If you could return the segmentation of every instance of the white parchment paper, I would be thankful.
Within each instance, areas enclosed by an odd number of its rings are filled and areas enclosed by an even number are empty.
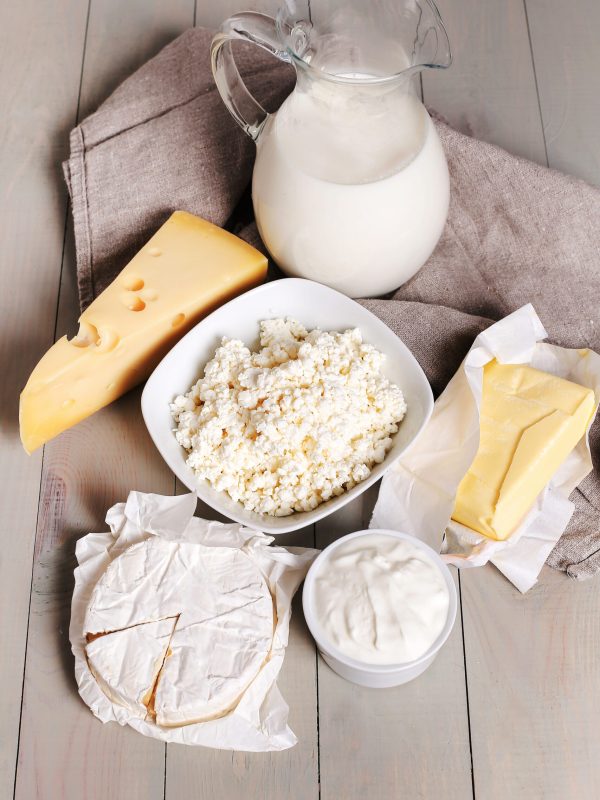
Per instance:
[[[519,528],[506,541],[498,542],[482,535],[450,519],[458,486],[476,454],[479,444],[479,421],[484,365],[494,358],[503,363],[525,364],[593,389],[596,397],[596,412],[600,401],[600,356],[589,349],[575,350],[558,347],[542,342],[547,334],[532,305],[528,304],[485,330],[477,337],[461,366],[437,401],[429,423],[413,447],[384,476],[370,527],[401,530],[422,539],[442,553],[446,561],[459,567],[480,566],[490,561],[523,593],[534,585],[547,557],[569,522],[575,506],[567,499],[572,491],[592,469],[592,464],[587,433],[553,477]]]
[[[197,500],[195,494],[168,497],[132,491],[126,502],[115,505],[106,514],[110,532],[88,534],[77,542],[76,555],[79,566],[75,570],[75,581],[69,634],[75,661],[75,673],[80,695],[95,715],[103,722],[115,721],[122,725],[129,725],[142,734],[166,741],[218,748],[251,751],[283,750],[294,745],[297,739],[287,724],[288,707],[278,689],[276,680],[282,665],[287,644],[292,598],[319,550],[304,548],[287,548],[270,546],[273,538],[235,523],[225,524],[193,517]],[[234,547],[242,549],[260,569],[275,600],[277,617],[271,657],[250,685],[233,711],[219,719],[178,727],[166,728],[133,716],[129,709],[114,703],[103,693],[89,669],[85,653],[84,618],[93,588],[110,562],[128,547],[152,536],[159,536],[174,541],[197,542],[205,546]]]

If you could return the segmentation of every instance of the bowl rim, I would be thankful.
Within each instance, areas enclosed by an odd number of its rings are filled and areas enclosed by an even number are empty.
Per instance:
[[[146,427],[155,446],[168,467],[183,484],[208,506],[218,513],[247,527],[273,535],[295,531],[311,525],[337,511],[357,497],[382,477],[397,459],[405,455],[421,434],[433,413],[434,401],[432,389],[422,368],[411,350],[399,336],[371,311],[337,290],[315,281],[301,278],[284,278],[264,283],[231,299],[200,320],[170,349],[156,366],[147,380],[141,395],[141,410]],[[186,342],[197,336],[197,330],[215,317],[231,312],[231,308],[248,302],[250,298],[275,292],[292,291],[300,285],[307,290],[339,297],[346,303],[356,305],[361,314],[371,317],[374,324],[396,339],[400,350],[405,352],[420,377],[423,389],[423,418],[411,441],[398,453],[388,453],[381,465],[375,465],[369,476],[350,490],[321,504],[311,511],[293,513],[284,517],[279,517],[247,511],[238,501],[234,510],[216,506],[211,498],[204,493],[203,487],[189,467],[183,462],[185,469],[172,458],[172,453],[160,444],[161,428],[153,422],[153,414],[150,408],[154,394],[154,388],[166,363],[177,357],[177,353],[185,350]],[[257,312],[256,325],[262,317]],[[223,492],[225,502],[229,499],[227,493]],[[266,517],[269,521],[267,525],[261,524]],[[383,470],[372,473],[381,466]],[[335,322],[330,329],[336,329]],[[392,354],[385,353],[391,358]]]
[[[458,608],[458,598],[455,584],[448,566],[437,552],[426,543],[414,536],[401,531],[379,528],[360,530],[340,537],[323,549],[310,566],[304,582],[302,597],[302,604],[305,619],[310,632],[317,645],[330,657],[347,666],[365,673],[381,675],[412,670],[423,663],[432,659],[446,642],[453,630]],[[433,643],[421,656],[411,661],[389,664],[373,664],[356,659],[345,654],[330,641],[322,627],[314,610],[314,583],[319,570],[332,552],[342,544],[355,538],[360,538],[372,534],[385,535],[409,542],[423,550],[439,569],[445,580],[449,595],[449,603],[447,616],[443,629]]]

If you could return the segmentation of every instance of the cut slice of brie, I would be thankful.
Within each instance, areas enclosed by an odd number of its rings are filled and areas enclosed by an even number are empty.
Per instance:
[[[86,645],[86,652],[90,669],[104,693],[115,703],[127,707],[137,716],[145,719],[158,676],[163,666],[177,618],[154,621],[100,635],[95,638]]]
[[[149,695],[142,693],[137,685],[133,695],[155,716],[157,725],[178,726],[222,716],[231,710],[269,657],[274,631],[273,599],[262,573],[247,555],[239,549],[168,541],[154,536],[127,549],[111,563],[94,589],[86,615],[84,633],[90,638],[108,631],[116,631],[92,640],[88,648],[106,639],[104,657],[118,663],[118,650],[111,657],[110,648],[121,646],[116,634],[137,631],[130,640],[149,651],[138,659],[143,664],[156,663],[160,654],[156,642],[150,646],[142,641],[139,632],[154,620],[178,617],[169,640]],[[128,671],[124,668],[121,675],[111,672],[110,694],[103,689],[114,701],[130,707],[132,691]],[[146,689],[150,670],[146,665],[142,682]],[[102,673],[104,684],[110,683]],[[132,656],[128,663],[136,664]]]

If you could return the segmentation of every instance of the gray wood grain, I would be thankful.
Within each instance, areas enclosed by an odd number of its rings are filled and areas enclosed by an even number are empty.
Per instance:
[[[163,798],[165,745],[114,724],[103,725],[95,719],[76,693],[68,636],[75,540],[88,531],[105,529],[104,516],[109,505],[125,499],[130,488],[169,494],[174,490],[174,479],[156,452],[144,427],[139,408],[139,390],[135,390],[114,404],[59,437],[46,447],[41,489],[26,667],[16,795],[17,799],[109,797],[148,800]],[[157,51],[168,40],[193,22],[193,5],[187,0],[175,3],[129,2],[127,16],[121,13],[121,4],[105,0],[93,4],[90,15],[83,77],[82,108],[89,108],[114,88],[114,83]],[[58,333],[73,332],[78,313],[74,285],[74,259],[72,249],[67,255],[60,296]],[[75,72],[81,71],[81,50]]]
[[[0,216],[0,362],[3,376],[0,382],[0,476],[2,491],[0,510],[1,551],[0,560],[0,674],[3,680],[0,695],[0,798],[12,797],[18,742],[32,562],[43,451],[27,456],[21,446],[18,429],[18,398],[30,372],[53,338],[66,212],[66,192],[59,179],[59,163],[66,151],[66,133],[75,119],[87,5],[68,0],[53,3],[24,0],[18,3],[3,3],[0,7],[0,198],[2,212]]]
[[[219,0],[219,2],[214,2],[214,0],[196,0],[196,25],[213,29],[218,28],[221,23],[229,17],[241,11],[256,11],[274,16],[283,3],[279,0],[246,0],[242,2],[239,0]]]
[[[439,8],[447,28],[453,52],[453,65],[446,71],[427,71],[422,74],[425,103],[446,117],[454,127],[477,138],[500,145],[510,152],[544,164],[546,159],[525,14],[522,0],[504,0],[500,2],[482,2],[478,0],[441,0]]]
[[[463,619],[469,699],[475,795],[484,798],[520,797],[525,800],[541,798],[597,797],[600,769],[595,734],[591,733],[592,720],[597,713],[597,665],[594,642],[598,632],[589,609],[597,602],[598,582],[577,586],[563,575],[544,569],[538,586],[523,597],[492,566],[461,572]],[[425,81],[425,100],[446,114],[458,127],[544,164],[546,151],[536,90],[536,76],[527,44],[527,18],[520,4],[469,4],[473,17],[464,18],[465,3],[445,9],[451,27],[461,30],[454,69],[466,48],[473,62],[461,77],[463,85],[444,96],[441,85],[435,95],[436,74]],[[539,43],[534,50],[538,84],[549,79],[545,70],[557,55],[556,38],[564,32],[563,47],[572,48],[581,31],[572,5],[558,13],[546,3],[537,3],[535,16],[528,2],[531,37]],[[551,109],[570,107],[577,95],[573,73],[563,72],[572,78],[569,86],[550,79],[549,94],[556,92]],[[563,166],[558,154],[560,143],[570,154],[576,149],[572,132],[547,147],[550,166]],[[580,174],[593,178],[596,161],[579,159]],[[587,108],[581,103],[572,121],[583,126]],[[536,34],[537,18],[543,19],[545,34]],[[541,111],[545,114],[545,95],[540,91]],[[469,49],[469,42],[480,43],[475,53]],[[590,143],[596,128],[587,127]],[[595,56],[587,41],[588,59]]]
[[[472,796],[471,769],[460,610],[452,634],[432,666],[416,680],[402,686],[384,690],[370,689],[350,684],[337,675],[319,657],[318,670],[321,795],[324,800],[343,798],[448,798],[466,800]],[[373,487],[348,506],[317,524],[317,546],[323,548],[340,536],[367,527],[377,488]]]
[[[318,763],[316,669],[315,649],[302,616],[300,594],[295,598],[290,630],[290,640],[278,685],[290,709],[289,723],[299,741],[292,749],[278,753],[253,754],[200,749],[170,744],[167,750],[165,787],[167,800],[182,800],[191,796],[198,797],[213,796],[219,798],[253,800],[282,800],[286,798],[300,798],[308,800],[318,797]],[[198,1],[196,7],[196,25],[215,29],[227,17],[241,9],[239,3],[227,1],[217,4]],[[314,547],[314,531],[312,527],[294,533],[276,537],[276,544]],[[243,7],[274,14],[279,4],[273,0],[254,0]],[[219,517],[211,509],[200,504],[198,515],[211,519]],[[179,483],[176,491],[187,491]]]
[[[513,797],[522,800],[564,800],[568,798],[595,798],[600,796],[600,740],[597,721],[600,714],[598,679],[600,672],[600,619],[597,611],[600,599],[600,585],[597,580],[578,583],[551,569],[545,568],[536,587],[523,597],[494,567],[486,567],[462,573],[463,607],[469,690],[476,797],[497,800]]]
[[[19,717],[38,498],[40,493],[16,793],[17,798],[163,798],[211,797],[244,798],[329,798],[381,797],[468,798],[472,795],[464,661],[460,617],[448,644],[430,670],[413,684],[386,691],[360,689],[339,679],[316,655],[296,599],[290,644],[280,682],[300,744],[285,753],[256,755],[164,746],[115,725],[101,725],[77,697],[67,636],[75,539],[89,530],[104,529],[104,511],[132,488],[171,493],[174,480],[154,450],[139,416],[139,390],[53,441],[45,450],[41,488],[42,455],[24,456],[17,436],[16,397],[36,361],[53,339],[67,201],[58,165],[67,152],[67,134],[75,119],[86,26],[86,2],[10,0],[0,7],[0,178],[2,257],[0,261],[0,348],[2,355],[0,470],[4,496],[0,509],[4,554],[0,561],[0,797],[11,796],[19,735]],[[523,598],[491,567],[461,573],[462,605],[475,791],[477,798],[593,798],[600,796],[598,619],[599,581],[577,584],[547,569],[536,587]],[[600,183],[597,88],[599,71],[597,39],[600,8],[594,1],[508,0],[503,3],[441,0],[440,9],[449,29],[456,62],[448,72],[424,75],[424,100],[461,129],[537,161],[554,166]],[[221,0],[174,0],[92,0],[82,84],[81,115],[91,112],[124,77],[195,19],[211,28],[242,7],[274,12],[279,0]],[[367,524],[375,489],[367,497],[317,525],[318,546]],[[72,241],[68,239],[60,294],[58,333],[74,331],[77,312]],[[313,544],[309,531],[279,541]],[[317,689],[320,707],[317,738]]]
[[[600,112],[598,78],[600,71],[600,49],[597,42],[600,29],[600,4],[595,0],[579,0],[575,3],[564,3],[559,0],[526,0],[536,74],[549,163],[552,167],[585,179],[600,186]]]

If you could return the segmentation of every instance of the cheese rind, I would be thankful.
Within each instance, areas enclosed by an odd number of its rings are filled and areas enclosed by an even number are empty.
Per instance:
[[[169,618],[107,633],[94,639],[86,645],[86,653],[90,669],[103,692],[113,702],[128,708],[138,717],[145,718],[148,712],[148,706],[156,680],[163,666],[177,618]]]
[[[595,398],[593,390],[524,365],[504,365],[493,360],[484,368],[483,391],[480,424],[480,445],[474,460],[458,488],[452,518],[468,527],[493,539],[504,540],[513,533],[533,505],[537,497],[585,433],[594,410]]]
[[[81,315],[79,334],[73,339],[61,338],[42,358],[31,375],[20,397],[21,438],[26,451],[31,452],[58,434],[110,403],[147,377],[173,344],[206,314],[226,301],[262,282],[266,276],[267,259],[244,241],[208,222],[185,212],[176,211],[114,280]]]
[[[233,707],[269,657],[272,645],[275,625],[273,599],[262,573],[246,553],[236,548],[208,547],[198,544],[168,541],[156,536],[130,547],[112,561],[92,592],[84,624],[85,635],[139,625],[153,619],[177,616],[168,653],[157,679],[153,705],[157,725],[177,726],[215,718],[225,714]]]

